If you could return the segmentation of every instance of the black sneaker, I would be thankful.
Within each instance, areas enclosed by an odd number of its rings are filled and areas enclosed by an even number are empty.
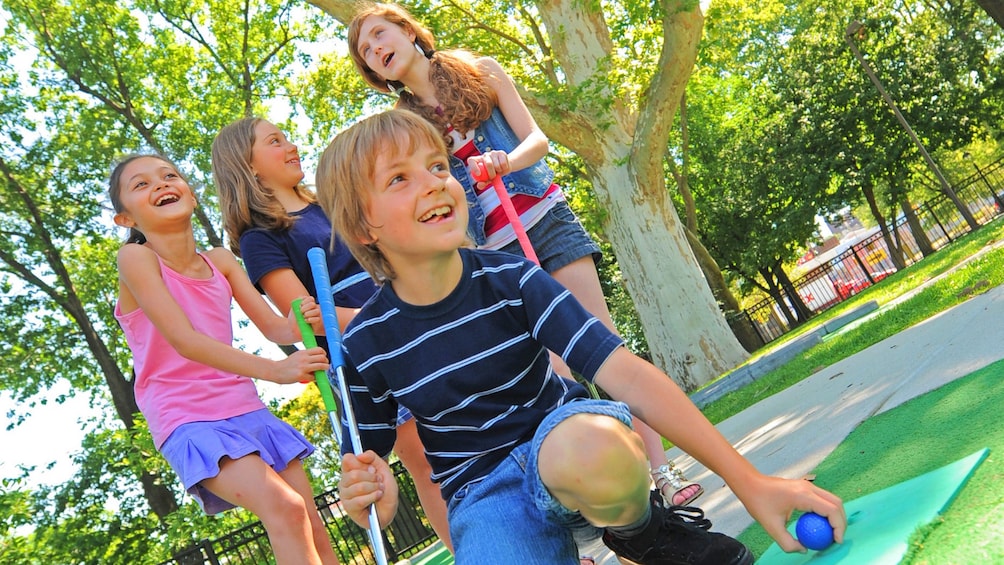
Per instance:
[[[645,530],[629,539],[621,539],[605,530],[603,537],[603,543],[617,555],[641,565],[749,565],[753,563],[753,554],[739,541],[720,533],[710,532],[711,523],[697,507],[663,506],[661,495],[656,491],[652,491],[650,499],[652,511],[652,520]]]

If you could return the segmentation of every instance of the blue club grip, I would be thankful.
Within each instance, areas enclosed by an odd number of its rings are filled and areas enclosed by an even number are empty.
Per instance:
[[[307,254],[317,294],[317,300],[321,310],[322,320],[327,336],[329,347],[330,362],[333,367],[343,366],[344,361],[341,349],[341,336],[332,293],[330,279],[327,267],[327,256],[323,248],[315,247],[309,250]]]

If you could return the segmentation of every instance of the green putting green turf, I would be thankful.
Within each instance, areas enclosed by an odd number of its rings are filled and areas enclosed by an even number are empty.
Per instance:
[[[794,565],[807,564],[826,565],[840,563],[879,565],[897,565],[908,550],[908,539],[916,529],[931,522],[950,502],[989,452],[984,449],[954,463],[879,491],[845,503],[848,525],[843,543],[832,545],[824,550],[790,554],[784,552],[774,543],[758,561],[758,565]],[[794,525],[788,529],[794,535]]]
[[[1004,361],[1000,361],[865,421],[856,429],[815,469],[816,483],[849,501],[880,491],[950,464],[985,448],[989,448],[989,455],[947,509],[932,522],[915,530],[907,542],[904,564],[919,565],[1004,563],[1004,461],[1001,457],[1004,449]],[[764,555],[772,541],[759,525],[753,525],[738,537],[760,555]],[[824,557],[832,549],[822,552],[810,552],[809,556]],[[920,496],[933,497],[936,493],[923,491]],[[865,563],[869,561],[847,560],[843,563]]]
[[[453,557],[442,543],[437,542],[417,555],[411,558],[408,562],[412,565],[453,565],[454,561]]]

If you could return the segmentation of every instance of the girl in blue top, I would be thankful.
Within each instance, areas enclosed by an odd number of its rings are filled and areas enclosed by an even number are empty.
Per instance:
[[[443,132],[450,152],[450,173],[463,185],[470,212],[468,230],[477,247],[523,254],[497,196],[488,183],[475,183],[468,172],[484,166],[489,178],[500,175],[543,268],[571,292],[584,307],[616,333],[602,290],[595,264],[602,258],[598,247],[570,209],[559,187],[552,182],[554,175],[542,159],[548,154],[548,139],[538,127],[511,80],[499,63],[490,57],[476,57],[461,50],[435,51],[432,33],[399,5],[373,4],[358,11],[348,29],[349,53],[364,79],[378,91],[395,93],[400,97],[395,107],[408,109],[426,118]],[[660,436],[640,420],[634,424],[645,443],[655,484],[669,505],[688,505],[704,492],[700,484],[689,482],[667,458]],[[558,374],[571,378],[571,371],[557,355],[551,357]]]
[[[219,132],[212,145],[212,166],[225,228],[232,250],[242,258],[250,279],[286,315],[293,299],[308,294],[316,298],[316,291],[306,253],[311,247],[320,247],[328,251],[328,270],[333,287],[344,286],[334,297],[340,325],[344,327],[378,288],[340,240],[332,240],[332,227],[328,218],[317,204],[316,197],[302,182],[304,176],[297,148],[277,126],[263,119],[252,117],[232,122]],[[430,478],[431,470],[410,414],[402,412],[395,451],[413,478],[421,504],[436,533],[448,548],[452,548],[446,518],[446,505]],[[316,335],[324,335],[323,323],[313,324]],[[326,339],[318,342],[326,348]]]

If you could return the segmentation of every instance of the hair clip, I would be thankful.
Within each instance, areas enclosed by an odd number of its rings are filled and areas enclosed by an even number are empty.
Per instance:
[[[393,81],[386,81],[386,85],[389,91],[400,98],[402,92],[406,90],[406,86],[400,83],[396,83]]]
[[[434,55],[435,51],[434,49],[429,49],[428,51],[418,43],[417,39],[413,44],[418,52],[428,59],[432,59],[433,55]]]

